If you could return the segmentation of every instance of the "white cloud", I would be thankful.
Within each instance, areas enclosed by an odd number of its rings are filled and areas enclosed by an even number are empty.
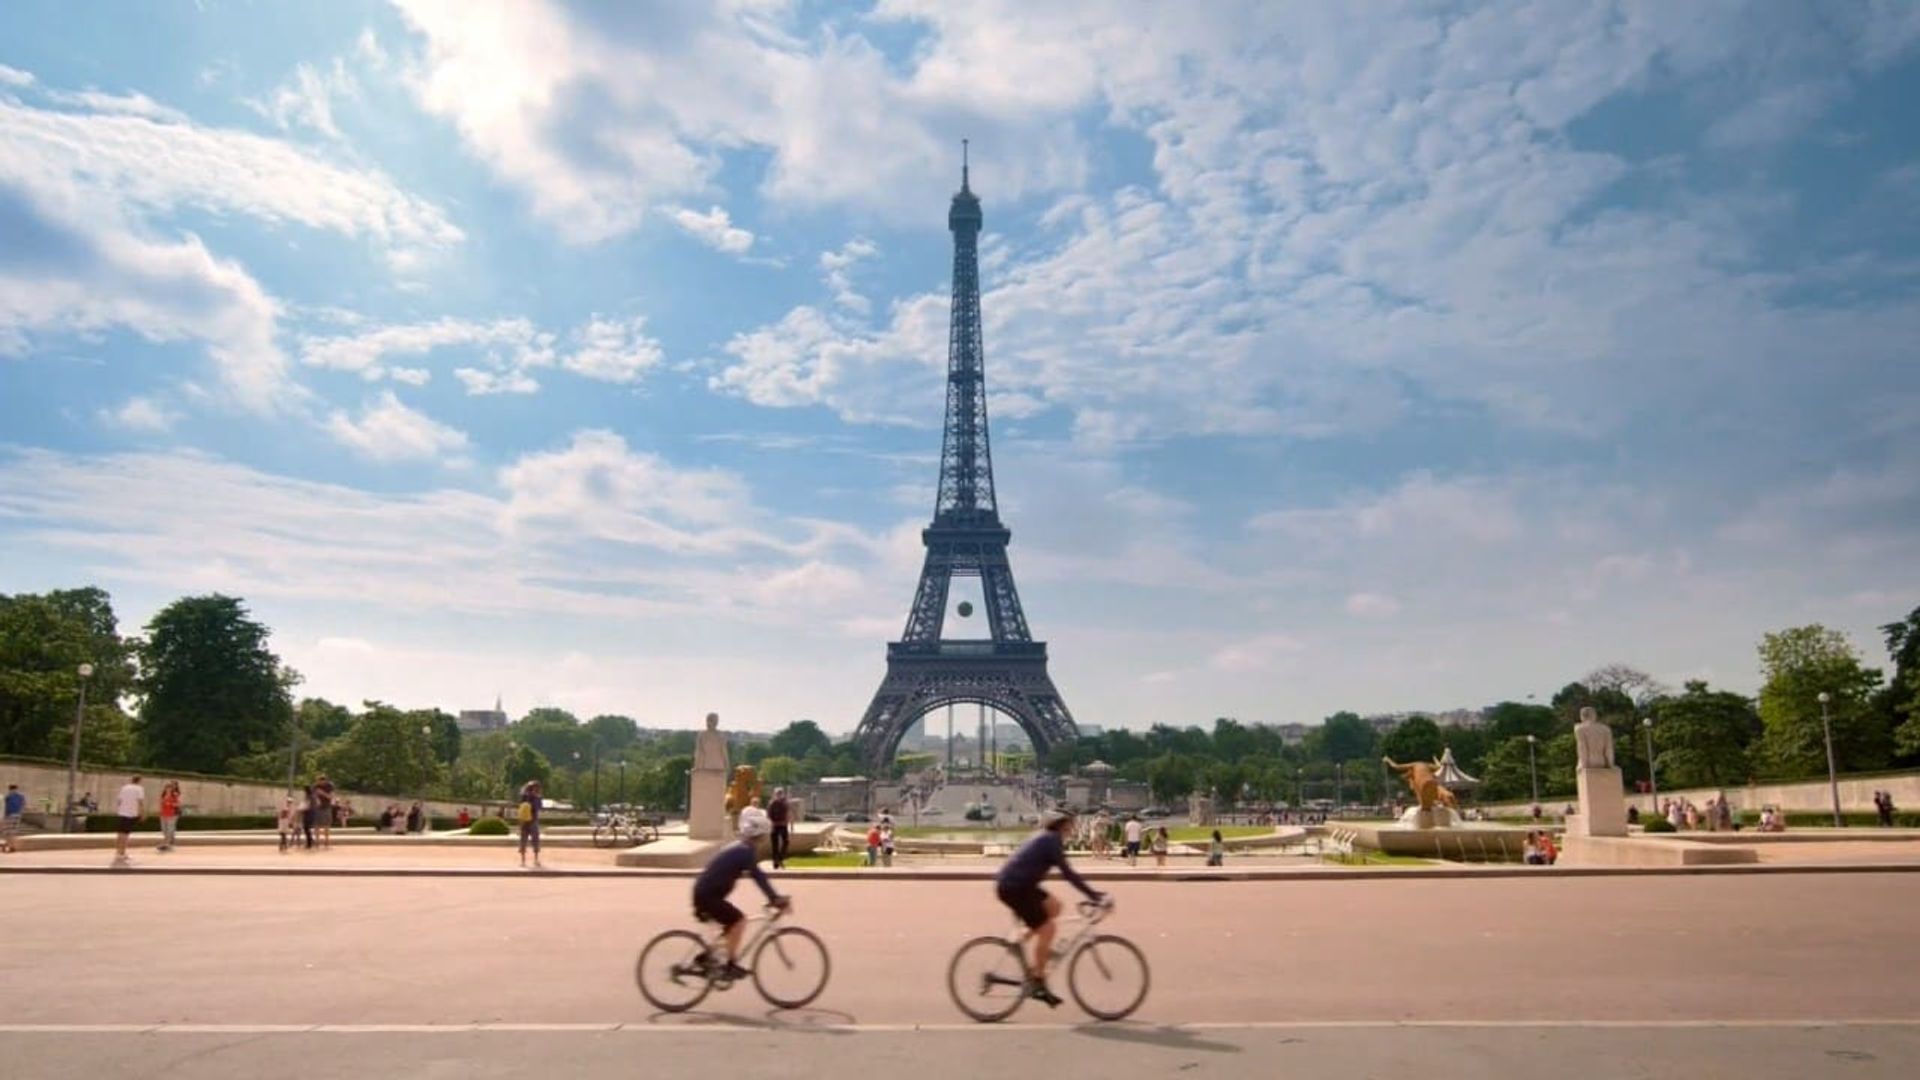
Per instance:
[[[0,86],[19,88],[27,87],[35,83],[36,79],[32,73],[11,67],[0,63]]]
[[[516,369],[500,372],[461,367],[456,368],[454,374],[465,387],[469,395],[477,396],[503,394],[532,394],[540,390],[540,384],[523,370]]]
[[[364,405],[357,417],[349,417],[344,411],[334,411],[324,426],[334,438],[362,456],[382,462],[443,458],[465,449],[469,441],[464,433],[439,423],[399,401],[393,391],[384,391]]]
[[[1362,618],[1389,618],[1399,613],[1400,607],[1397,601],[1390,595],[1371,592],[1357,592],[1346,597],[1345,608],[1349,614]]]
[[[244,103],[283,130],[305,127],[336,140],[342,136],[332,113],[335,98],[355,99],[360,93],[358,82],[348,70],[343,59],[335,58],[330,65],[320,67],[304,62],[297,65],[292,76],[262,99],[249,99]],[[363,42],[372,40],[363,36]]]
[[[821,253],[818,262],[836,304],[863,315],[870,311],[871,302],[853,287],[851,277],[855,264],[878,255],[878,247],[868,239],[855,237],[836,250]]]
[[[1233,674],[1243,674],[1267,671],[1279,664],[1306,651],[1306,645],[1296,637],[1282,633],[1269,633],[1228,645],[1216,651],[1209,659],[1209,666],[1215,670]]]
[[[170,431],[180,416],[152,398],[143,396],[134,396],[116,409],[104,409],[99,413],[102,421],[112,426],[139,433],[155,434]]]
[[[752,232],[733,225],[726,210],[714,205],[707,212],[702,213],[683,207],[668,207],[664,212],[673,223],[705,245],[725,253],[737,255],[744,254],[752,247],[755,238]]]
[[[606,382],[635,383],[660,364],[664,356],[660,343],[644,332],[645,316],[638,316],[625,320],[605,319],[595,316],[571,336],[576,349],[560,358],[562,367],[581,376]]]

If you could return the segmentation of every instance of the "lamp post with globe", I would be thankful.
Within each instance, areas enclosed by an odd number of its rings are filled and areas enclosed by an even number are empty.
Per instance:
[[[95,669],[91,663],[82,662],[76,669],[78,677],[78,697],[75,723],[72,730],[70,756],[62,831],[64,833],[73,831],[72,815],[77,774],[79,749],[86,701],[87,683]]]

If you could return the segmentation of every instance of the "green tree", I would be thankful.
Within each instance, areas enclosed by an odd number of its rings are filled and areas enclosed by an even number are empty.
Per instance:
[[[162,767],[213,773],[222,772],[230,760],[283,742],[292,717],[291,687],[298,679],[267,646],[268,628],[249,618],[241,600],[217,594],[179,599],[165,608],[148,624],[146,640],[140,650],[142,674],[139,685],[144,697],[136,726],[149,761]]]
[[[373,793],[392,795],[413,795],[437,786],[444,776],[444,765],[436,758],[432,733],[423,733],[419,715],[371,700],[346,734],[315,752],[309,760],[311,774],[327,774],[338,786]]]
[[[772,755],[763,759],[759,767],[759,773],[765,783],[783,785],[794,783],[798,778],[798,764],[793,758],[782,755]]]
[[[1571,720],[1563,721],[1552,707],[1511,701],[1503,701],[1486,710],[1484,722],[1493,743],[1503,743],[1511,739],[1531,734],[1538,739],[1549,739],[1563,726],[1570,725]]]
[[[1194,759],[1188,756],[1169,752],[1153,759],[1147,770],[1147,778],[1150,790],[1155,799],[1163,803],[1174,801],[1192,792],[1197,779],[1197,771]]]
[[[0,752],[62,758],[69,752],[81,681],[77,668],[83,663],[93,665],[93,675],[87,679],[87,711],[82,730],[82,756],[92,762],[123,763],[133,761],[131,731],[118,703],[135,685],[134,642],[121,638],[107,593],[95,587],[36,594],[0,596]]]
[[[520,745],[511,750],[503,765],[503,775],[509,792],[514,793],[529,781],[539,780],[544,788],[552,781],[552,768],[547,758],[532,746]]]
[[[1525,736],[1514,736],[1499,742],[1487,754],[1482,764],[1480,796],[1488,800],[1527,799],[1531,796],[1533,775],[1529,766],[1529,746]]]
[[[1908,757],[1920,755],[1920,607],[1916,607],[1905,619],[1881,627],[1894,669],[1886,687],[1876,696],[1875,707],[1885,725],[1893,731],[1897,754]]]
[[[1710,690],[1705,681],[1688,681],[1682,694],[1658,699],[1649,708],[1654,718],[1658,775],[1674,788],[1698,786],[1715,787],[1743,783],[1752,775],[1747,747],[1761,735],[1762,723],[1750,699],[1735,693]]]
[[[1355,713],[1344,711],[1328,716],[1321,727],[1318,749],[1322,758],[1335,762],[1361,761],[1375,759],[1376,735],[1372,727]]]
[[[534,708],[519,721],[510,726],[509,731],[517,742],[535,748],[548,762],[570,767],[576,752],[584,759],[590,751],[591,738],[573,714],[565,710],[552,707]]]
[[[353,712],[345,706],[334,704],[324,699],[311,697],[300,700],[295,712],[297,724],[304,734],[307,745],[318,744],[344,735],[350,728],[354,720]]]
[[[834,749],[832,741],[813,720],[802,719],[793,722],[772,737],[770,748],[771,754],[803,760],[814,753],[830,757]]]
[[[638,725],[632,718],[613,714],[601,714],[589,720],[585,726],[591,739],[598,741],[604,755],[611,751],[619,751],[633,745],[638,739]]]
[[[1815,776],[1825,771],[1822,711],[1817,695],[1827,693],[1835,758],[1841,770],[1863,770],[1883,767],[1891,749],[1891,734],[1869,704],[1880,682],[1880,672],[1863,667],[1845,635],[1816,624],[1765,634],[1759,648],[1764,683],[1759,696],[1759,712],[1764,728],[1762,746],[1767,759],[1782,777]]]
[[[1412,716],[1398,724],[1382,738],[1380,749],[1382,754],[1404,764],[1416,761],[1430,761],[1439,757],[1444,746],[1441,730],[1430,718],[1423,716]]]

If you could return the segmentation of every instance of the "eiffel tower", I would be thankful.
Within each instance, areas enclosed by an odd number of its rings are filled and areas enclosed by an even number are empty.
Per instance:
[[[1012,532],[1000,522],[995,499],[987,419],[977,245],[983,221],[980,200],[970,189],[963,144],[962,187],[952,198],[948,224],[955,239],[945,423],[936,507],[932,522],[922,533],[927,555],[901,640],[887,644],[887,672],[853,737],[868,766],[878,774],[889,764],[902,737],[920,718],[948,704],[982,704],[1014,719],[1040,753],[1078,735],[1072,717],[1048,673],[1046,643],[1032,640],[1006,553]],[[954,576],[979,577],[989,638],[951,641],[942,637],[950,586]]]

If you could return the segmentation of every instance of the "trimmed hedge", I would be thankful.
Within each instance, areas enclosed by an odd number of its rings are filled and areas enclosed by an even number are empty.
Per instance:
[[[1674,825],[1664,818],[1657,816],[1650,816],[1643,821],[1642,830],[1646,833],[1673,833],[1678,831]]]
[[[482,836],[507,836],[512,834],[512,829],[505,820],[495,817],[483,817],[472,822],[468,830],[469,835]]]
[[[265,815],[206,815],[184,814],[178,820],[178,830],[183,831],[205,831],[254,829],[277,830],[277,817]],[[93,814],[86,817],[84,831],[108,833],[116,832],[118,828],[118,817],[106,814]],[[137,832],[160,832],[160,822],[157,815],[150,815],[139,820],[133,829]],[[49,822],[59,819],[59,814],[48,814]]]

